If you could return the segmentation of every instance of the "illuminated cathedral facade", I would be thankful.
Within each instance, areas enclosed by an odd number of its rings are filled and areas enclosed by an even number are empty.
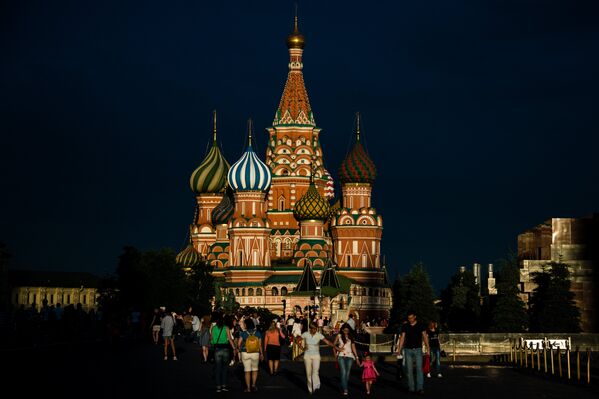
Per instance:
[[[264,161],[254,150],[252,122],[248,121],[246,150],[232,166],[225,159],[218,145],[215,112],[212,146],[205,159],[191,175],[190,184],[197,201],[195,217],[190,229],[190,244],[176,258],[184,268],[205,260],[211,268],[221,298],[233,294],[240,306],[265,307],[278,314],[291,314],[312,308],[328,318],[346,320],[350,313],[359,318],[388,317],[391,306],[391,291],[381,251],[383,220],[371,203],[372,188],[376,177],[376,168],[360,141],[360,122],[358,113],[353,146],[338,169],[341,192],[335,197],[333,177],[325,168],[323,149],[320,142],[321,129],[317,127],[304,82],[302,57],[305,41],[299,30],[296,16],[293,33],[286,38],[290,58],[287,80],[271,127],[267,128],[269,138]]]

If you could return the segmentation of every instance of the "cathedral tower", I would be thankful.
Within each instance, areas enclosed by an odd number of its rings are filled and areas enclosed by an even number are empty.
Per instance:
[[[222,199],[222,192],[226,183],[226,176],[230,166],[223,156],[217,143],[216,110],[213,113],[213,142],[208,154],[201,164],[192,174],[190,178],[190,186],[192,190],[196,195],[197,207],[197,218],[190,227],[190,231],[193,244],[197,251],[203,256],[207,255],[211,244],[215,242],[216,236],[216,232],[214,227],[211,222],[211,213],[213,209]]]
[[[314,175],[314,185],[322,195],[327,189],[327,197],[332,195],[332,179],[324,167],[322,149],[319,139],[321,129],[316,126],[304,81],[302,56],[306,41],[298,28],[298,19],[296,15],[294,22],[294,31],[286,38],[290,59],[287,79],[279,105],[275,114],[272,127],[267,128],[269,138],[266,156],[266,163],[272,172],[272,186],[268,194],[268,207],[269,217],[272,221],[273,235],[271,239],[272,259],[292,259],[294,245],[299,239],[299,226],[292,213],[297,201],[306,193],[310,185],[310,176]]]
[[[360,140],[360,117],[359,112],[356,116],[356,141],[353,147],[339,168],[339,178],[342,185],[342,204],[331,221],[332,232],[335,248],[335,260],[337,265],[342,268],[355,269],[377,269],[381,267],[380,245],[383,227],[382,218],[371,205],[371,199],[372,185],[376,177],[376,167],[366,152]]]

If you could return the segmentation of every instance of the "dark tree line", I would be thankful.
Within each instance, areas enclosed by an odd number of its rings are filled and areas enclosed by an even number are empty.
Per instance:
[[[405,320],[407,309],[415,310],[420,320],[426,322],[433,320],[439,322],[443,330],[457,332],[576,332],[580,332],[580,312],[574,301],[574,293],[570,290],[571,282],[568,266],[561,262],[551,262],[541,271],[533,274],[533,281],[537,287],[532,294],[527,308],[519,293],[520,273],[517,257],[512,255],[499,262],[499,269],[496,276],[497,295],[490,295],[479,287],[472,272],[468,270],[461,270],[453,275],[447,287],[441,291],[440,301],[436,301],[427,271],[422,263],[416,264],[407,275],[397,278],[393,285],[393,307],[391,311],[390,331],[396,328]]]

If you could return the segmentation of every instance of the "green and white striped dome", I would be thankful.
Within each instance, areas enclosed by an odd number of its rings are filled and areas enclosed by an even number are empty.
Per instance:
[[[210,193],[219,193],[224,189],[226,182],[227,174],[230,166],[222,154],[216,140],[216,111],[214,114],[214,121],[213,144],[207,156],[197,169],[192,173],[190,180],[190,186],[192,191],[197,194]]]

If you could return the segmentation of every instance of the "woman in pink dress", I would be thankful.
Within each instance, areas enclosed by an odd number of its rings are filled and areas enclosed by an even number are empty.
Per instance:
[[[364,382],[366,389],[366,393],[369,395],[371,392],[371,386],[376,380],[379,373],[374,364],[368,351],[364,353],[364,358],[360,366],[363,367],[362,380]]]

